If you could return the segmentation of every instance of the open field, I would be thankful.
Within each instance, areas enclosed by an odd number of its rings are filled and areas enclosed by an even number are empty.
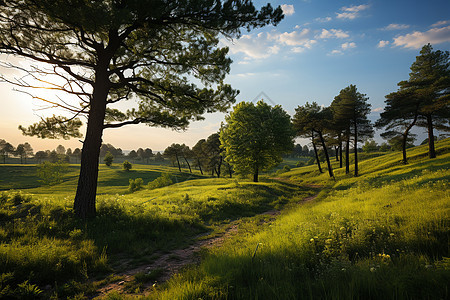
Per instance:
[[[260,184],[234,178],[211,178],[195,173],[178,173],[176,168],[162,166],[134,165],[129,173],[118,167],[100,167],[97,203],[98,217],[85,222],[75,219],[71,208],[77,182],[78,166],[71,165],[61,184],[45,187],[38,182],[34,165],[0,165],[0,189],[5,190],[0,197],[0,297],[85,298],[102,297],[97,291],[103,286],[124,280],[123,272],[150,265],[165,255],[174,260],[181,260],[172,254],[177,249],[186,249],[208,238],[221,235],[232,227],[234,232],[217,245],[201,251],[201,264],[186,269],[163,284],[156,282],[166,270],[156,269],[138,273],[120,289],[126,296],[114,290],[104,297],[114,299],[146,294],[149,299],[403,299],[444,299],[449,297],[450,264],[449,260],[450,194],[448,187],[450,159],[450,139],[437,143],[438,159],[428,160],[425,146],[408,149],[409,165],[401,165],[401,153],[373,154],[361,161],[359,178],[348,175],[341,169],[335,169],[336,181],[330,180],[327,173],[319,174],[315,166],[308,166],[262,178]],[[145,186],[163,173],[171,173],[172,185],[129,193],[128,186],[129,179],[143,178]]]

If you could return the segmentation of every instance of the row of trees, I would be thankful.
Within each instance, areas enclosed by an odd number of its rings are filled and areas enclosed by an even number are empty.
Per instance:
[[[10,156],[16,156],[20,157],[21,163],[26,163],[26,159],[32,157],[33,155],[33,149],[30,144],[26,142],[15,147],[11,144],[3,139],[0,139],[0,155],[2,156],[3,162],[4,163],[6,163],[6,159]]]

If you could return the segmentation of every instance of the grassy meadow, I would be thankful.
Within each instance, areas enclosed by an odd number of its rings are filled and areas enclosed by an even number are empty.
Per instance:
[[[449,298],[448,283],[450,279],[449,238],[450,219],[449,215],[450,139],[436,143],[438,158],[429,161],[426,146],[408,149],[409,165],[401,165],[401,153],[360,155],[360,176],[356,178],[344,171],[334,162],[336,182],[329,178],[327,173],[319,174],[315,165],[264,175],[258,184],[241,178],[211,178],[196,171],[192,174],[167,166],[133,165],[132,171],[126,172],[118,165],[100,167],[96,218],[86,221],[76,220],[71,209],[77,183],[78,165],[71,165],[60,184],[46,187],[40,183],[33,165],[0,165],[0,269],[0,298],[87,299],[95,296],[116,299],[135,297],[150,299],[443,299]],[[238,232],[218,246],[203,251],[201,263],[186,268],[163,284],[157,283],[146,294],[124,295],[114,291],[104,297],[95,292],[106,283],[123,280],[119,274],[128,268],[148,264],[157,259],[159,255],[192,245],[201,237],[212,236],[222,231],[233,222],[238,225]],[[143,178],[143,189],[133,192],[129,191],[129,179]],[[271,221],[263,212],[278,210],[282,213]],[[138,287],[132,292],[141,292]]]

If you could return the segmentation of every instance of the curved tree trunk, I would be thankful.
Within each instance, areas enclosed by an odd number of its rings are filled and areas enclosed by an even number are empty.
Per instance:
[[[320,173],[323,173],[320,163],[320,162],[317,149],[314,141],[314,134],[312,131],[312,135],[311,138],[314,151],[316,160],[318,167]]]
[[[179,172],[181,172],[181,168],[179,160],[178,155],[179,154],[175,153],[177,163],[179,170]]]
[[[201,173],[202,176],[203,174],[203,172],[201,167],[201,163],[198,157],[197,156],[197,161],[199,169]]]
[[[407,157],[406,150],[407,140],[409,133],[412,128],[416,123],[418,117],[417,113],[414,118],[412,123],[408,126],[403,134],[402,133],[403,138],[402,143],[403,161],[404,164],[407,164]]]
[[[318,131],[319,137],[324,151],[327,163],[328,168],[329,176],[334,179],[334,176],[330,160],[327,149],[325,142],[325,141],[321,132],[322,131]]]
[[[183,157],[185,160],[188,166],[190,173],[192,173],[191,167],[186,157],[184,155]]]

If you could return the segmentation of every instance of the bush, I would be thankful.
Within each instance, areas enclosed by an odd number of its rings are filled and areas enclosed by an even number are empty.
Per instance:
[[[164,187],[173,184],[172,176],[168,173],[162,173],[161,176],[152,181],[148,183],[148,189],[154,189]]]
[[[37,176],[42,180],[37,180],[45,185],[55,185],[61,183],[64,175],[68,170],[68,164],[62,161],[52,163],[47,161],[46,161],[38,165]]]
[[[143,181],[143,179],[141,178],[136,178],[135,180],[131,179],[130,178],[129,183],[128,192],[131,193],[132,193],[141,189],[142,189]]]
[[[298,163],[297,161],[296,167],[301,167],[305,166],[305,162],[301,161],[299,161]]]
[[[130,163],[126,160],[123,162],[123,169],[127,171],[128,171],[132,168],[132,164]]]
[[[114,159],[114,156],[109,152],[111,151],[107,151],[106,155],[105,153],[104,161],[106,165],[107,166],[111,166]]]

